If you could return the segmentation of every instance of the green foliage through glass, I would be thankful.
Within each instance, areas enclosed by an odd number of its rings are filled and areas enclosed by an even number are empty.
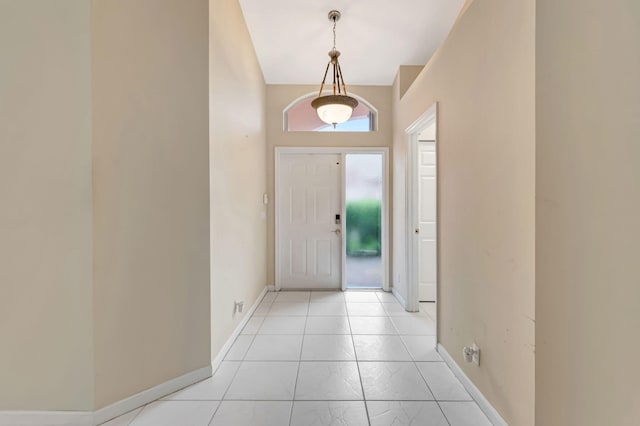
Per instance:
[[[347,246],[346,248],[348,256],[380,256],[381,252],[381,200],[371,199],[362,199],[364,200],[351,201],[347,202],[346,209],[347,241]]]

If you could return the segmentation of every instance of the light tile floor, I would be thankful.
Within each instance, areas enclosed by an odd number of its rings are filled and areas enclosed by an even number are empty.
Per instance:
[[[407,313],[391,294],[382,292],[291,292],[267,293],[212,377],[108,422],[104,426],[274,426],[367,425],[482,426],[491,424],[436,351],[435,326],[435,305],[422,303],[420,313]]]

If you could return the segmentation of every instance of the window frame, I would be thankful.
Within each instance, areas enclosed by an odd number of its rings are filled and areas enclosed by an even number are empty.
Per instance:
[[[289,130],[289,122],[288,115],[289,111],[300,103],[305,101],[314,99],[318,96],[318,92],[311,92],[297,98],[292,101],[283,109],[282,114],[283,131],[287,133],[305,133],[322,132],[316,129],[310,130]],[[337,130],[332,131],[338,133],[366,133],[377,132],[379,127],[378,124],[378,120],[379,114],[377,109],[368,101],[364,98],[351,92],[348,94],[357,100],[369,109],[369,130],[363,131]]]

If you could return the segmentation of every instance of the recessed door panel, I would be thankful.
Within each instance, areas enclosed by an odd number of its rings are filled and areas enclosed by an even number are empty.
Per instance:
[[[290,266],[290,273],[293,275],[305,275],[307,272],[307,246],[306,241],[302,240],[303,241],[290,240],[290,248],[289,252],[290,260],[289,264]]]
[[[427,177],[421,176],[419,181],[420,199],[420,209],[419,214],[421,223],[435,223],[436,219],[436,181],[434,177]]]
[[[332,199],[334,190],[336,189],[325,186],[320,186],[314,189],[314,198],[313,202],[314,222],[315,225],[331,225],[332,214],[334,214],[332,210],[333,206]]]
[[[307,204],[305,200],[306,196],[306,192],[305,188],[301,188],[291,187],[289,193],[289,223],[294,224],[303,225],[307,223],[307,213],[306,204]]]
[[[420,256],[420,260],[421,264],[426,265],[431,265],[436,255],[436,240],[421,239],[420,248],[419,246]],[[419,270],[419,279],[421,283],[429,284],[430,283],[435,283],[437,278],[436,269],[432,267],[420,267]]]
[[[332,250],[332,242],[328,239],[324,240],[315,240],[316,251],[315,255],[316,273],[319,276],[330,277],[332,274],[331,254]]]

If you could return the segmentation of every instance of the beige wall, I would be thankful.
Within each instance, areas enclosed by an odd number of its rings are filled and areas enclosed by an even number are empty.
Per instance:
[[[640,230],[640,60],[638,41],[640,37],[640,2],[617,0],[604,2],[592,0],[537,0],[536,153],[537,198],[536,221],[536,311],[536,424],[545,426],[568,425],[594,426],[601,425],[632,426],[640,423],[640,370],[637,359],[640,348],[640,282],[638,269]]]
[[[406,66],[404,65],[399,67],[397,75],[399,87],[399,95],[395,98],[402,98],[406,92],[424,68],[424,66]]]
[[[252,303],[265,284],[266,213],[260,203],[265,187],[264,85],[246,30],[239,30],[242,19],[236,1],[217,4],[209,35],[209,0],[147,0],[132,2],[122,0],[28,1],[0,2],[2,61],[0,109],[4,118],[0,151],[3,208],[0,212],[2,266],[0,277],[10,297],[0,298],[0,336],[10,350],[0,351],[0,409],[51,410],[94,410],[211,363],[210,278],[214,277],[214,348],[218,349],[239,319],[228,315],[236,298]],[[211,35],[216,72],[211,78],[214,137],[211,141],[216,186],[212,189],[214,220],[210,222],[209,157],[209,44]],[[210,225],[215,227],[215,272],[210,274]],[[229,33],[241,44],[230,47]]]
[[[404,130],[435,102],[439,102],[439,204],[440,224],[439,340],[474,383],[510,425],[534,425],[534,126],[534,45],[535,1],[475,0],[458,21],[446,42],[400,101],[396,99],[394,150],[395,162],[394,211],[397,223],[404,215],[404,186],[403,173],[406,148]],[[477,342],[483,352],[481,365],[466,364],[462,358],[462,347]],[[403,251],[401,247],[393,253],[397,264],[403,261]],[[396,83],[396,98],[400,92]]]
[[[93,384],[91,308],[91,225],[92,220],[91,157],[90,6],[87,0],[51,0],[2,1],[0,5],[0,155],[0,410],[90,410],[93,404]]]
[[[209,221],[208,0],[92,0],[93,71],[94,285],[95,407],[99,408],[186,373],[210,364],[209,281]]]
[[[261,198],[266,189],[265,83],[237,0],[212,0],[211,29],[210,33],[211,65],[210,99],[211,105],[211,140],[210,144],[211,166],[211,284],[212,356],[216,356],[234,329],[266,285],[266,212]],[[245,313],[234,315],[234,301],[245,301]]]
[[[268,143],[267,158],[267,189],[270,201],[268,206],[267,281],[270,285],[275,285],[275,200],[274,153],[275,147],[281,146],[298,147],[386,147],[391,146],[392,136],[392,117],[391,113],[392,93],[391,87],[385,86],[349,86],[349,92],[366,100],[378,111],[378,130],[374,132],[347,132],[343,133],[319,132],[285,132],[283,124],[283,110],[298,98],[317,92],[320,86],[310,85],[267,85],[267,139]]]

